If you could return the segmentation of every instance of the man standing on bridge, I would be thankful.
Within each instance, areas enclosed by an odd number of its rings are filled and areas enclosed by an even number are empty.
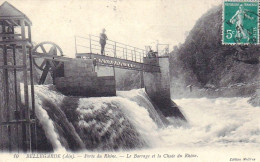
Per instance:
[[[106,40],[108,39],[105,33],[106,30],[104,29],[103,29],[101,34],[100,32],[100,39],[101,51],[101,55],[106,55],[104,53],[104,49],[106,44]]]

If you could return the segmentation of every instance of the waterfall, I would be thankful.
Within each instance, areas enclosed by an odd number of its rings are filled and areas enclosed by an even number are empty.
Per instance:
[[[117,95],[128,99],[135,102],[140,106],[146,108],[149,113],[150,117],[156,122],[159,127],[166,127],[166,126],[168,123],[167,119],[166,119],[160,111],[155,109],[153,105],[149,99],[148,95],[145,93],[144,89],[133,89],[135,90],[127,91],[121,91],[117,92]]]
[[[212,147],[216,148],[223,147],[259,147],[260,139],[260,123],[259,119],[260,111],[259,107],[253,107],[247,103],[248,98],[222,98],[212,99],[202,98],[198,99],[190,98],[174,100],[186,117],[187,121],[172,117],[163,117],[160,112],[153,106],[143,89],[117,92],[117,96],[111,97],[93,97],[89,98],[79,97],[65,96],[57,92],[53,86],[47,86],[35,86],[36,113],[38,120],[39,133],[38,144],[39,151],[47,149],[57,151],[77,151],[81,150],[98,151],[109,151],[132,150],[164,148],[191,148]],[[45,135],[44,139],[41,134]],[[48,145],[44,143],[51,143]]]
[[[36,115],[39,120],[39,123],[43,129],[46,137],[51,143],[53,150],[57,151],[66,149],[67,150],[80,150],[84,149],[93,150],[120,150],[139,149],[147,147],[155,147],[161,144],[160,137],[157,130],[163,126],[165,126],[160,116],[146,97],[143,90],[137,90],[130,98],[127,94],[127,92],[118,92],[122,94],[114,97],[93,97],[89,98],[65,96],[57,92],[53,86],[43,86],[37,85],[35,88]]]
[[[53,149],[56,151],[65,151],[65,149],[61,144],[60,140],[59,139],[59,135],[55,130],[53,121],[50,118],[47,112],[43,107],[43,101],[48,99],[55,103],[60,104],[60,103],[62,100],[63,96],[53,93],[48,92],[48,88],[45,86],[40,87],[42,88],[36,87],[35,90],[37,92],[35,96],[35,111],[37,118],[39,121],[39,122],[43,128],[46,136],[52,145]]]

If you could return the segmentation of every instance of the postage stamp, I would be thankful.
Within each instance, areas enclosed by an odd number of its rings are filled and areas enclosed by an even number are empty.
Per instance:
[[[222,41],[223,44],[259,44],[259,0],[224,0],[223,4],[223,8]]]

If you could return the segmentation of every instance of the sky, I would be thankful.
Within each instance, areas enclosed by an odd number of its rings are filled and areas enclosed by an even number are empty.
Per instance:
[[[174,46],[184,42],[187,35],[200,17],[208,10],[214,6],[221,4],[222,0],[40,0],[6,0],[29,17],[33,24],[32,27],[32,41],[38,43],[45,41],[50,41],[54,42],[60,46],[66,56],[74,57],[75,53],[74,38],[75,34],[86,38],[89,34],[98,35],[104,27],[109,40],[113,40],[144,49],[148,44],[154,47],[157,41],[164,44],[170,44],[170,50],[172,50]],[[0,0],[1,5],[5,0]]]

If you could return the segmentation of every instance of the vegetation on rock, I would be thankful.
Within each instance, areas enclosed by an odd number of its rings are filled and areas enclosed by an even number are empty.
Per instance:
[[[233,84],[242,83],[250,84],[258,81],[259,69],[259,61],[260,45],[222,45],[222,6],[217,6],[210,10],[199,19],[187,37],[185,43],[176,48],[170,55],[170,71],[172,79],[173,87],[184,87],[191,85],[202,88],[211,88],[216,89],[233,85]]]

